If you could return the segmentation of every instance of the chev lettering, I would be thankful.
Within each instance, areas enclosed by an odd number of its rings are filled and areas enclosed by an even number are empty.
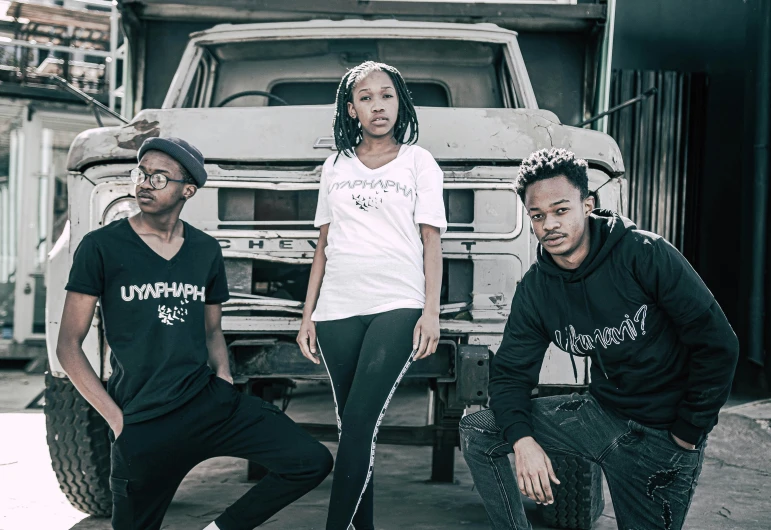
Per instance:
[[[227,238],[218,239],[221,249],[225,250],[229,249],[239,251],[274,251],[287,250],[302,251],[315,250],[317,246],[317,240],[313,239],[277,239],[269,238],[265,239]]]

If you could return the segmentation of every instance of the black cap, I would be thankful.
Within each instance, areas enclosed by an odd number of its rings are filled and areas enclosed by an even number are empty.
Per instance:
[[[154,150],[160,151],[168,155],[174,159],[189,172],[199,188],[204,186],[207,179],[207,175],[204,165],[204,158],[201,152],[188,142],[179,138],[171,137],[165,138],[155,137],[145,140],[138,151],[137,160],[139,161],[147,151]]]

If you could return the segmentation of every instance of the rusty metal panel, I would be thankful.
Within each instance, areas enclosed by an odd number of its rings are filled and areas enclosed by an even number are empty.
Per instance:
[[[161,136],[182,136],[200,148],[209,163],[299,164],[320,163],[331,154],[330,150],[314,149],[317,139],[331,135],[331,109],[324,106],[310,107],[266,107],[144,110],[128,125],[118,128],[92,129],[80,134],[72,144],[68,157],[68,169],[78,171],[99,163],[135,160],[136,152],[146,138]],[[579,156],[614,176],[625,173],[622,158],[615,141],[603,133],[563,125],[553,113],[544,110],[526,109],[508,109],[438,108],[422,107],[417,110],[421,124],[420,143],[441,163],[492,161],[514,165],[537,149],[553,147],[568,147]],[[299,124],[303,127],[290,127],[285,124]]]
[[[218,198],[218,207],[219,219],[229,221],[249,221],[254,219],[255,215],[255,194],[252,190],[232,189],[224,189],[220,191]]]
[[[629,182],[629,217],[642,229],[662,235],[689,258],[695,256],[695,230],[694,221],[697,217],[698,199],[697,188],[703,142],[704,99],[706,90],[706,75],[673,72],[618,70],[613,73],[611,95],[611,106],[623,103],[653,86],[659,90],[655,97],[611,115],[609,126],[610,133],[617,141],[627,168],[626,176]]]
[[[486,345],[466,345],[458,346],[458,361],[459,365],[456,371],[457,378],[456,400],[466,405],[487,404],[487,388],[489,380],[489,368],[490,352]]]
[[[225,259],[226,275],[228,279],[229,289],[232,293],[240,293],[251,294],[252,288],[252,262],[248,259]]]

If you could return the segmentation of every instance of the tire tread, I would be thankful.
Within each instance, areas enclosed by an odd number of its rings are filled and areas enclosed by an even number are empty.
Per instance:
[[[604,508],[604,500],[602,484],[602,472],[598,465],[581,458],[569,455],[549,455],[556,474],[562,484],[552,489],[556,500],[553,504],[545,506],[539,506],[542,516],[546,524],[554,528],[576,530],[589,530],[602,513]]]
[[[47,440],[53,468],[62,491],[73,506],[84,513],[100,517],[109,517],[112,511],[112,496],[109,485],[110,465],[110,442],[108,437],[109,427],[105,421],[85,400],[68,379],[57,378],[46,373],[45,409]]]

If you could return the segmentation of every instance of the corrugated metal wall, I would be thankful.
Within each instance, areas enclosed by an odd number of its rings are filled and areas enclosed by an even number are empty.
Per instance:
[[[629,216],[641,228],[662,235],[680,250],[693,263],[696,253],[695,221],[698,217],[698,188],[703,150],[703,139],[705,116],[706,76],[701,74],[623,70],[613,71],[610,107],[622,103],[653,87],[659,89],[655,96],[611,115],[609,122],[609,131],[619,144],[625,164],[629,183]]]

